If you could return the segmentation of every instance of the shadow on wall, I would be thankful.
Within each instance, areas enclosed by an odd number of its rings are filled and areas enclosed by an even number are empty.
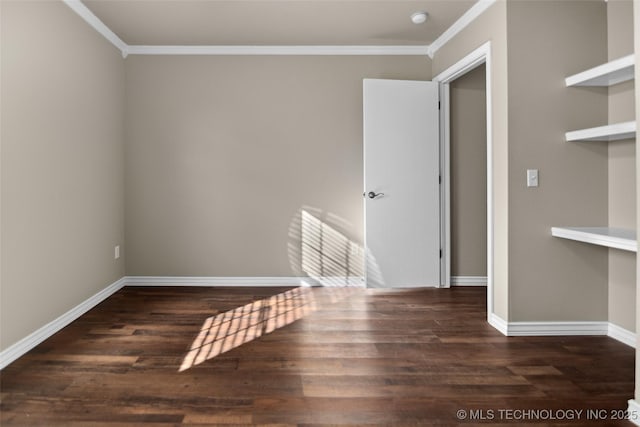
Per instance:
[[[359,285],[363,283],[365,259],[367,264],[367,287],[381,287],[384,281],[373,256],[367,253],[362,246],[347,237],[347,230],[352,227],[349,222],[332,213],[325,213],[320,209],[307,206],[303,206],[296,214],[290,223],[289,232],[288,252],[291,269],[295,276],[308,277],[308,285],[333,286],[346,286]]]

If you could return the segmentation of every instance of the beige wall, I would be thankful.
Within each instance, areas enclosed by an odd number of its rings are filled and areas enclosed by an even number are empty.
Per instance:
[[[509,175],[511,184],[509,193],[510,303],[510,321],[566,321],[607,320],[607,249],[552,237],[549,232],[552,226],[602,225],[607,223],[607,144],[566,143],[563,136],[566,131],[603,125],[607,119],[606,89],[567,88],[564,84],[565,77],[607,61],[607,41],[606,3],[589,1],[517,1],[508,3],[509,78]],[[526,171],[530,168],[540,169],[539,188],[526,188]]]
[[[114,245],[123,243],[123,110],[124,66],[120,53],[61,2],[17,2],[1,1],[1,100],[2,104],[1,121],[1,230],[1,334],[0,349],[4,349],[95,294],[124,275],[124,262],[114,260]]]
[[[430,61],[423,57],[224,57],[153,57],[133,56],[126,59],[126,111],[127,115],[126,196],[127,275],[207,276],[296,276],[299,269],[299,253],[290,253],[288,245],[299,221],[299,211],[303,208],[334,226],[340,224],[340,230],[352,241],[362,244],[362,82],[362,78],[430,79]]]
[[[607,118],[606,90],[571,90],[563,87],[566,76],[606,61],[606,4],[598,2],[549,2],[543,1],[509,2],[499,1],[435,54],[433,72],[435,76],[489,39],[492,43],[491,84],[493,141],[494,245],[494,312],[507,321],[607,320],[608,255],[605,249],[552,238],[549,229],[555,225],[605,224],[607,220],[607,146],[569,144],[563,143],[565,131],[604,124]],[[528,168],[540,169],[540,187],[532,189],[526,187],[525,173]]]
[[[487,151],[486,136],[486,66],[482,65],[450,83],[450,123],[451,211],[451,276],[487,276],[487,271],[487,225],[487,194],[486,155]]]
[[[508,231],[509,224],[508,193],[509,186],[508,177],[508,107],[507,72],[506,1],[498,1],[450,41],[437,51],[433,59],[433,76],[437,75],[486,42],[491,41],[491,59],[490,70],[491,78],[492,152],[493,171],[492,176],[493,184],[494,236],[493,242],[494,248],[493,275],[494,313],[504,320],[509,320],[509,281],[509,260]]]
[[[608,143],[609,157],[608,187],[609,197],[609,225],[613,227],[635,228],[636,217],[635,204],[635,139]],[[634,253],[611,249],[609,253],[609,276],[608,303],[609,321],[631,331],[635,331],[635,288],[636,278],[635,273],[636,257]],[[629,0],[610,0],[607,4],[608,36],[608,59],[612,60],[633,53],[633,2]],[[608,123],[614,123],[635,120],[634,97],[634,82],[630,81],[609,87],[609,104]]]

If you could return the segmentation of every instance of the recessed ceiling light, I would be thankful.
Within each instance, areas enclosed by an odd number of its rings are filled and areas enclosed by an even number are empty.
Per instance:
[[[427,12],[423,12],[419,11],[421,12],[414,12],[411,16],[411,21],[415,24],[420,24],[424,23],[427,19],[428,15]]]

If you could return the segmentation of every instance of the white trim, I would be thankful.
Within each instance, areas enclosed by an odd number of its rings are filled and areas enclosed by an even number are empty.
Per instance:
[[[83,4],[81,0],[62,0],[65,4],[75,12],[86,22],[116,47],[121,51],[123,58],[126,58],[128,53],[128,45],[123,41],[94,14]]]
[[[290,286],[311,286],[318,285],[330,287],[331,286],[358,286],[364,284],[364,278],[360,276],[346,277],[320,277],[316,278],[306,277],[201,277],[179,276],[174,277],[164,276],[127,276],[123,278],[127,286],[174,286],[178,287],[187,286],[212,287],[267,287]]]
[[[636,334],[610,322],[602,321],[549,322],[507,322],[493,313],[490,317],[489,324],[506,336],[583,336],[587,335],[598,336],[607,336],[629,346],[636,348]]]
[[[488,318],[488,323],[497,330],[501,333],[506,336],[508,335],[508,322],[507,322],[503,319],[497,315],[493,313],[489,313]]]
[[[602,321],[578,321],[574,322],[509,322],[507,326],[507,336],[576,336],[587,335],[606,336],[608,333],[608,322]]]
[[[608,331],[607,335],[612,338],[617,340],[631,347],[636,348],[636,335],[635,333],[609,322],[608,327]]]
[[[320,277],[299,277],[300,282],[299,285],[304,286],[340,287],[344,286],[351,287],[365,287],[365,280],[364,276],[350,276],[346,277],[342,276],[324,276]]]
[[[634,79],[635,61],[635,55],[631,54],[565,78],[565,83],[567,87],[574,86],[611,86],[626,81]]]
[[[450,244],[450,163],[449,154],[450,150],[449,107],[449,83],[454,80],[484,63],[486,68],[486,108],[487,184],[487,319],[489,323],[496,322],[492,316],[494,308],[493,302],[494,296],[493,282],[494,272],[494,238],[493,177],[493,134],[492,91],[492,67],[491,42],[488,41],[436,76],[433,80],[442,84],[442,103],[443,127],[441,131],[441,152],[443,156],[441,161],[443,181],[444,203],[442,217],[444,247],[443,260],[447,265],[445,269],[444,287],[449,287],[451,283],[450,270],[451,251]]]
[[[491,43],[489,42],[479,48],[485,52],[486,82],[486,104],[487,124],[486,129],[487,135],[487,299],[487,309],[493,312],[494,306],[494,284],[493,280],[494,276],[494,201],[493,178],[493,128],[492,87],[493,71],[491,47]]]
[[[478,0],[475,4],[434,41],[430,45],[427,53],[431,59],[433,58],[436,52],[449,41],[465,28],[486,10],[495,3],[496,0]]]
[[[487,286],[487,276],[451,276],[451,286]]]
[[[290,46],[246,46],[242,45],[236,46],[229,45],[217,46],[191,46],[161,45],[157,46],[147,45],[129,45],[121,39],[79,0],[61,0],[99,33],[120,50],[125,59],[129,54],[144,55],[425,55],[432,58],[439,49],[467,26],[493,4],[497,0],[479,0],[445,31],[430,45],[398,45],[394,46],[380,45],[343,45],[321,46],[312,45]]]
[[[219,286],[299,286],[301,283],[301,278],[297,277],[216,277],[166,276],[125,276],[126,286],[200,286],[204,287]]]
[[[627,419],[634,424],[638,426],[640,426],[640,404],[637,400],[633,399],[629,399],[631,400],[628,400],[628,417]]]
[[[391,46],[375,46],[365,45],[345,46],[341,45],[325,46],[313,46],[309,45],[291,46],[245,46],[241,45],[235,46],[228,45],[214,46],[176,46],[170,45],[160,46],[128,45],[128,53],[132,55],[411,55],[426,56],[428,49],[427,45]]]
[[[441,204],[440,208],[441,214],[441,244],[443,251],[441,258],[441,287],[448,288],[452,286],[451,267],[451,211],[450,213],[451,199],[450,142],[450,87],[449,83],[439,84],[441,104],[440,117],[440,151],[441,155],[440,162],[441,186]]]
[[[104,300],[125,286],[125,279],[120,279],[65,313],[27,336],[9,347],[0,353],[0,369],[4,369],[8,365],[65,327]]]
[[[443,83],[449,83],[465,74],[484,63],[488,63],[488,59],[491,53],[491,42],[488,41],[471,52],[454,64],[434,77],[432,80]]]

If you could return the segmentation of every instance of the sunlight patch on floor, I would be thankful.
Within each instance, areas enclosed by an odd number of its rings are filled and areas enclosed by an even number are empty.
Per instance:
[[[193,342],[181,365],[179,373],[237,347],[292,323],[319,309],[318,301],[313,291],[327,293],[327,303],[334,303],[348,296],[356,287],[315,288],[307,287],[298,287],[262,300],[255,301],[251,303],[206,319],[203,324],[199,333]]]

